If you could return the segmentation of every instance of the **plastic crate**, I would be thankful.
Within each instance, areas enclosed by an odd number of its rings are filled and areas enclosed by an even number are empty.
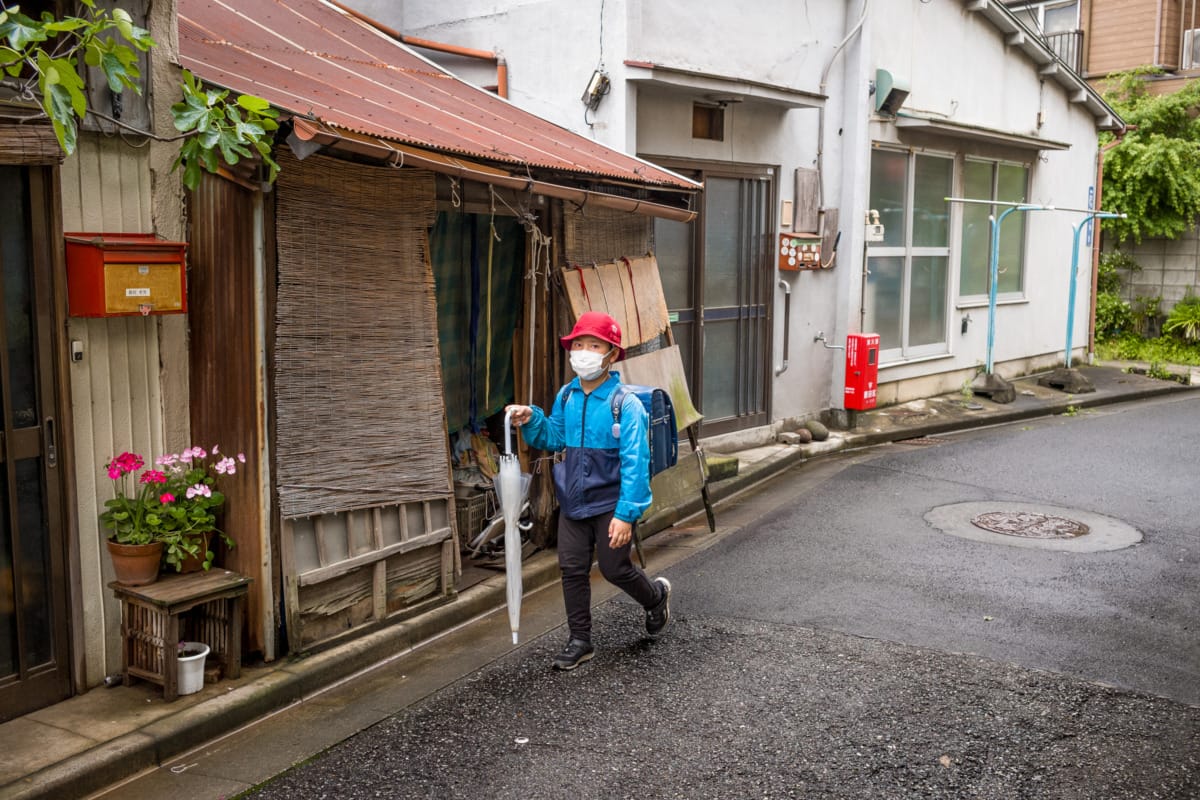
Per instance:
[[[495,508],[491,490],[471,494],[463,493],[459,490],[455,494],[456,517],[460,545],[465,546],[482,530],[489,516],[489,511]]]

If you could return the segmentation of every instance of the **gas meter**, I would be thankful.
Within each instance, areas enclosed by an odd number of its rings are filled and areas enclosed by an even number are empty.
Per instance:
[[[871,209],[866,213],[865,226],[865,241],[868,243],[878,243],[884,241],[884,226],[881,224],[879,212],[875,209]]]

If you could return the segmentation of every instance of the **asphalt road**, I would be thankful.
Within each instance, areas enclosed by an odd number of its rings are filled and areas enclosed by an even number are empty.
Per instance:
[[[759,798],[1200,798],[1200,641],[1196,628],[1200,547],[1196,497],[1200,484],[1200,398],[1192,395],[971,432],[925,446],[895,445],[842,458],[842,468],[814,487],[804,466],[772,483],[776,510],[666,572],[675,585],[675,624],[657,643],[641,638],[639,609],[619,598],[597,609],[596,659],[570,674],[546,668],[565,634],[553,631],[280,776],[251,794],[263,798]],[[1065,553],[950,537],[927,524],[923,515],[938,506],[965,501],[1040,503],[1107,514],[1139,528],[1144,540],[1126,549],[1094,553]]]

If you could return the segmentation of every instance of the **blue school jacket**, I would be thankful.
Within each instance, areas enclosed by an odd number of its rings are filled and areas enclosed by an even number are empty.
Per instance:
[[[561,512],[571,519],[582,519],[613,511],[616,518],[631,523],[637,521],[652,502],[649,474],[648,414],[636,396],[627,393],[621,404],[619,437],[615,432],[610,395],[620,384],[619,372],[610,372],[608,379],[586,395],[577,376],[559,391],[549,416],[536,406],[532,407],[532,418],[521,429],[526,442],[532,447],[553,452],[566,451],[564,460],[554,465],[552,472]]]

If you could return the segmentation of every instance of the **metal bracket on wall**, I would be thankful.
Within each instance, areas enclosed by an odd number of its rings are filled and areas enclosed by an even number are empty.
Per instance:
[[[821,342],[824,348],[838,350],[845,350],[845,345],[833,345],[829,344],[823,331],[819,331],[814,337],[813,342]]]

